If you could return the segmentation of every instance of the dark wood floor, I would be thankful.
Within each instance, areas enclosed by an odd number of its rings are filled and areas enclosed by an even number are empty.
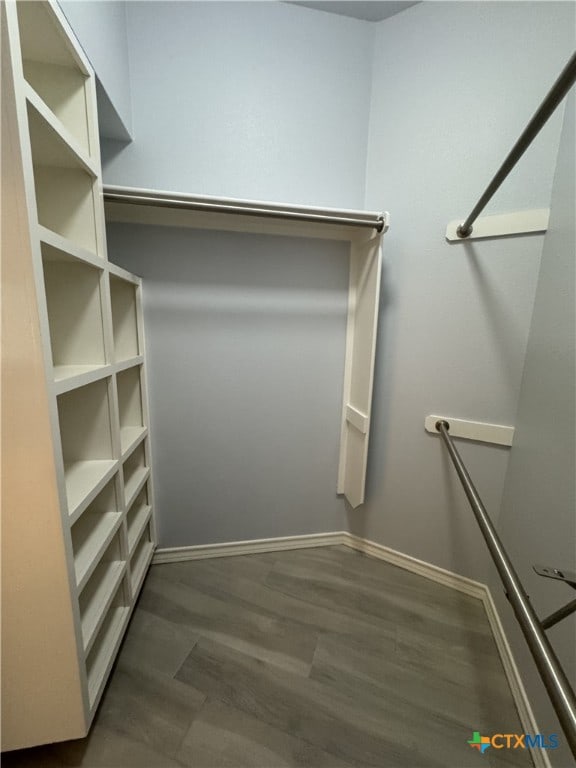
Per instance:
[[[97,766],[107,768],[193,766],[197,768],[277,768],[288,766],[343,768],[347,766],[418,767],[531,766],[527,752],[489,749],[483,756],[467,744],[473,733],[518,733],[522,731],[482,604],[476,600],[395,567],[343,547],[322,548],[152,566],[90,736],[84,740],[3,755],[2,766]]]

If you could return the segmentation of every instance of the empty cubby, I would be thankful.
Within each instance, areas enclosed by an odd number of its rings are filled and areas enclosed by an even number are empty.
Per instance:
[[[84,650],[88,653],[94,642],[119,585],[125,572],[126,562],[122,554],[123,550],[120,539],[121,531],[118,531],[109,544],[97,566],[94,570],[80,594],[79,601],[82,635]]]
[[[17,3],[24,77],[28,83],[81,147],[89,152],[89,127],[91,100],[87,95],[88,76],[73,51],[68,41],[56,26],[52,15],[42,3],[29,1]]]
[[[153,549],[152,536],[150,523],[147,523],[137,542],[133,553],[130,559],[131,583],[133,597],[135,597],[142,582],[145,570]]]
[[[102,271],[86,263],[82,262],[43,242],[42,247],[42,256],[52,355],[55,379],[60,380],[106,364],[103,330],[103,318],[101,292]]]
[[[76,582],[79,589],[83,587],[100,561],[101,557],[119,526],[121,521],[121,511],[118,501],[116,485],[116,480],[112,479],[89,505],[72,527],[71,532]]]
[[[90,705],[94,704],[105,681],[109,670],[113,662],[129,613],[128,597],[123,583],[120,583],[113,595],[91,649],[86,658],[86,669],[88,681],[88,689]]]
[[[140,354],[138,336],[137,309],[136,284],[111,275],[110,280],[110,286],[115,354],[115,360],[120,361],[132,358]]]
[[[97,253],[96,221],[95,214],[95,179],[68,146],[34,108],[29,103],[28,113],[38,220],[41,225],[93,253]]]
[[[109,379],[105,379],[77,388],[58,397],[58,410],[69,514],[73,515],[86,500],[91,501],[90,495],[101,483],[114,466],[109,391]]]
[[[128,548],[130,554],[132,554],[143,530],[150,518],[151,510],[148,485],[145,485],[134,500],[127,512]]]
[[[117,382],[120,428],[122,452],[126,453],[145,432],[143,417],[141,377],[141,366],[136,366],[117,373]]]
[[[123,463],[123,470],[126,506],[130,506],[135,495],[139,492],[149,473],[146,460],[144,445],[140,443],[133,452]]]

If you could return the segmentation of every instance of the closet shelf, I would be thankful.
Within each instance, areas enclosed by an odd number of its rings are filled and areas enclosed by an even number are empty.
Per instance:
[[[118,361],[114,364],[114,368],[117,373],[121,372],[130,368],[136,367],[140,365],[145,361],[143,355],[136,355],[136,356],[122,360]]]
[[[50,120],[50,114],[48,108],[42,109],[42,103],[36,98],[32,100],[28,99],[28,114],[30,138],[35,165],[70,169],[77,170],[82,170],[94,179],[98,176],[97,170],[92,162],[88,159],[61,135],[55,120]]]
[[[125,505],[128,510],[132,504],[147,480],[148,480],[150,473],[149,468],[142,467],[131,473],[127,481],[125,481]]]
[[[151,517],[152,509],[149,505],[143,505],[137,509],[128,526],[128,540],[129,556],[132,557],[143,532]]]
[[[71,240],[40,224],[37,225],[37,234],[41,243],[49,247],[43,249],[49,253],[52,260],[56,261],[60,260],[73,259],[86,263],[100,270],[104,270],[103,259],[92,252],[78,245]]]
[[[386,232],[389,226],[389,214],[348,209],[325,208],[229,198],[115,186],[104,186],[105,209],[107,220],[114,222],[138,223],[283,235],[311,237],[353,241]]]
[[[108,672],[114,659],[130,614],[130,607],[122,605],[113,608],[109,614],[87,663],[89,701],[91,708],[95,710],[101,692],[108,676]]]
[[[154,547],[153,543],[145,537],[146,526],[131,559],[131,586],[133,599],[135,599],[141,587],[146,572],[153,555]]]
[[[109,480],[120,465],[117,460],[103,460],[93,460],[77,461],[64,464],[64,472],[70,522],[74,522]]]
[[[24,83],[24,92],[26,100],[33,108],[35,112],[54,133],[58,136],[61,143],[71,156],[76,159],[77,164],[83,166],[85,170],[95,177],[98,176],[98,170],[95,164],[84,151],[81,146],[64,125],[46,104],[34,89],[28,83]]]
[[[110,562],[100,563],[91,578],[96,580],[96,584],[91,592],[81,620],[83,645],[85,653],[89,654],[100,629],[105,620],[126,570],[126,561],[112,561]],[[90,581],[85,589],[91,586]]]
[[[56,394],[62,394],[81,387],[112,375],[113,369],[110,364],[87,364],[85,365],[62,365],[54,366],[54,379]]]
[[[130,426],[120,427],[120,435],[122,455],[122,459],[126,459],[141,442],[147,434],[147,427]]]
[[[82,536],[81,542],[74,554],[74,558],[76,581],[78,592],[82,590],[92,573],[99,563],[101,557],[121,524],[121,512],[98,513],[90,514],[86,512],[78,521],[73,529],[73,540],[75,530],[79,525],[84,529],[78,534]]]

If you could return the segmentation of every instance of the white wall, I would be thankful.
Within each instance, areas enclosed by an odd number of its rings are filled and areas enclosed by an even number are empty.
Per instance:
[[[562,583],[538,576],[531,570],[534,563],[576,571],[576,273],[575,192],[576,146],[574,100],[573,93],[567,105],[552,197],[550,228],[546,236],[520,396],[515,444],[511,451],[498,529],[538,614],[542,619],[575,597],[574,591]],[[495,576],[492,587],[542,732],[562,733],[521,633]],[[569,679],[576,680],[576,614],[547,631]],[[565,748],[549,754],[554,764],[563,767],[575,764],[561,734],[560,741]]]
[[[96,72],[98,80],[98,106],[101,134],[105,137],[122,140],[129,139],[132,125],[130,82],[126,20],[126,3],[122,0],[59,0],[59,3],[85,52]]]
[[[105,154],[104,177],[106,182],[187,192],[309,204],[362,207],[364,200],[364,180],[370,96],[372,26],[368,23],[274,2],[131,2],[127,4],[132,90],[134,143],[121,152]]]
[[[108,247],[113,260],[142,277],[151,413],[151,433],[159,544],[168,547],[342,530],[345,526],[344,501],[336,495],[344,364],[348,278],[348,244],[338,242],[130,225],[109,226]]]
[[[568,59],[574,42],[574,7],[567,3],[425,2],[377,25],[367,173],[366,207],[391,211],[392,227],[384,242],[385,260],[366,506],[349,514],[351,530],[416,557],[485,581],[489,572],[485,548],[458,483],[437,438],[423,432],[424,416],[433,413],[514,425],[543,237],[512,238],[451,245],[443,239],[447,222],[468,213]],[[548,206],[562,116],[557,114],[492,201],[488,213]],[[461,445],[462,454],[492,516],[498,514],[508,458],[507,449],[469,443]]]

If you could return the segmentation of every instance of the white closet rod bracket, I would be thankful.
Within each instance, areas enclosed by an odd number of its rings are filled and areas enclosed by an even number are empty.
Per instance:
[[[505,425],[501,425],[482,422],[474,422],[441,415],[430,415],[425,418],[424,426],[427,432],[438,435],[439,433],[437,426],[438,422],[443,422],[449,425],[449,432],[451,437],[454,437],[510,447],[513,443],[514,431],[514,427]]]
[[[471,233],[466,238],[462,238],[457,232],[462,223],[461,219],[449,222],[446,231],[446,241],[464,243],[472,240],[517,235],[544,233],[548,227],[550,209],[534,209],[504,214],[480,217],[475,221]]]

